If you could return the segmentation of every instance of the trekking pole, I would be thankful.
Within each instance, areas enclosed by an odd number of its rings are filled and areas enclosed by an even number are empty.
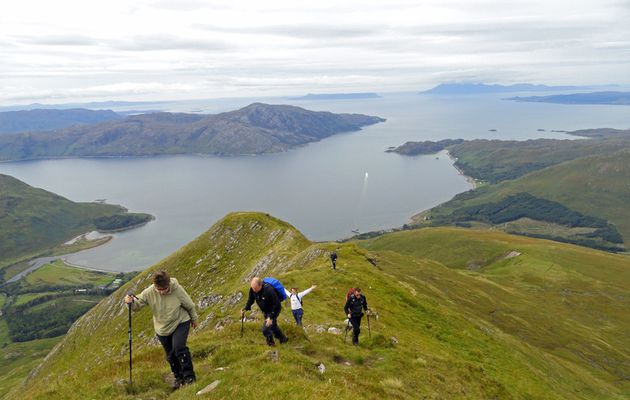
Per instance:
[[[244,329],[244,324],[245,314],[243,311],[241,314],[241,326],[240,335],[241,339],[243,337]]]
[[[344,340],[344,345],[347,341],[347,336],[348,332],[350,329],[350,320],[348,317],[347,324],[345,329]]]
[[[366,316],[367,314],[368,329],[369,338],[371,339],[371,335],[370,320],[370,313],[368,309],[368,313],[367,311]]]
[[[128,327],[129,349],[129,386],[131,390],[132,388],[132,316],[131,303],[129,303],[128,306],[128,320],[129,324]],[[133,296],[133,294],[129,293],[129,295]]]

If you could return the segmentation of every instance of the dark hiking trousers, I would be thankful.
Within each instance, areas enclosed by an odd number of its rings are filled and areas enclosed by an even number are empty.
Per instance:
[[[301,309],[293,310],[292,309],[292,313],[296,322],[296,323],[298,326],[302,326],[303,309],[299,308]]]
[[[187,321],[178,325],[174,332],[168,336],[157,336],[165,351],[167,360],[177,381],[184,381],[195,377],[191,355],[186,343],[189,332],[191,322]]]
[[[361,315],[352,315],[352,316],[349,320],[352,326],[353,330],[353,336],[352,340],[353,344],[358,344],[359,342],[360,329],[361,321],[363,314],[359,314]]]
[[[277,317],[272,319],[272,324],[268,328],[266,325],[266,318],[264,319],[262,327],[262,332],[266,339],[268,344],[274,344],[274,336],[279,339],[282,344],[288,340],[277,324]]]

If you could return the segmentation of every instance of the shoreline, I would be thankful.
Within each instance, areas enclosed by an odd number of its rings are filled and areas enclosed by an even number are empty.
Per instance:
[[[459,174],[465,178],[467,182],[471,184],[473,190],[479,187],[480,186],[480,182],[474,178],[470,176],[465,174],[463,170],[456,165],[456,162],[459,160],[451,154],[448,150],[445,150],[446,154],[453,162],[453,167],[457,170]]]

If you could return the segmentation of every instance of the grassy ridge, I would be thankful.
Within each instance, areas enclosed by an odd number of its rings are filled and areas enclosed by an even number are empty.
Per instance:
[[[627,291],[630,280],[630,259],[574,246],[498,233],[444,228],[399,232],[363,242],[312,244],[288,224],[263,214],[233,213],[203,235],[134,279],[75,323],[65,339],[28,382],[12,391],[10,398],[130,398],[186,399],[214,380],[222,381],[209,398],[240,398],[294,396],[305,398],[350,398],[549,399],[622,399],[630,395],[627,378],[630,374],[629,338],[624,334],[630,326]],[[121,300],[126,290],[140,291],[149,284],[152,270],[165,267],[188,289],[194,301],[203,303],[200,327],[189,340],[200,382],[171,394],[164,377],[169,374],[161,348],[154,343],[150,311],[134,314],[134,346],[135,394],[129,394],[121,380],[127,375],[127,316]],[[290,313],[285,309],[279,321],[290,337],[290,343],[279,348],[280,361],[272,362],[259,331],[261,321],[258,315],[246,323],[244,339],[239,337],[238,311],[242,307],[248,278],[253,275],[275,275],[288,286],[306,287],[315,282],[319,287],[305,299],[307,338],[290,323]],[[317,330],[343,326],[343,302],[347,287],[362,285],[371,307],[379,316],[371,320],[372,338],[368,339],[365,321],[360,348],[344,345],[340,336]],[[331,270],[327,253],[336,248],[339,255],[337,272]],[[315,365],[323,362],[327,371],[320,375]],[[472,261],[479,267],[475,272],[467,270]],[[513,250],[521,255],[506,258]]]

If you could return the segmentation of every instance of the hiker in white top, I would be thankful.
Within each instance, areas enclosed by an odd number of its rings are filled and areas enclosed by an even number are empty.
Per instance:
[[[293,315],[298,326],[302,326],[302,319],[303,313],[302,302],[302,298],[316,288],[316,285],[314,285],[306,290],[299,293],[297,288],[293,287],[290,292],[285,289],[286,296],[290,301]]]

